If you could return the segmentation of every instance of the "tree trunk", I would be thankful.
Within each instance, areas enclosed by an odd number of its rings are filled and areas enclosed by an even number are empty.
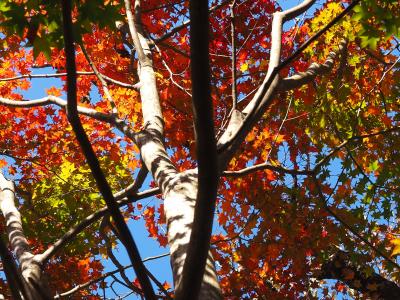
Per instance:
[[[26,298],[34,300],[46,299],[50,299],[49,290],[43,276],[41,266],[36,256],[31,253],[28,242],[23,231],[22,223],[20,214],[15,205],[15,192],[13,182],[6,180],[2,173],[0,171],[0,208],[5,218],[9,241],[11,248],[15,255],[19,263],[20,271],[22,275],[24,288],[25,291],[21,291],[25,296]]]
[[[179,290],[182,277],[182,272],[193,223],[194,209],[197,192],[197,176],[196,171],[192,170],[180,174],[171,181],[169,185],[165,190],[164,195],[164,206],[168,227],[168,237],[170,248],[172,269],[175,285],[175,289]],[[215,270],[213,258],[210,250],[208,257],[204,276],[200,292],[199,299],[222,299],[221,293]]]

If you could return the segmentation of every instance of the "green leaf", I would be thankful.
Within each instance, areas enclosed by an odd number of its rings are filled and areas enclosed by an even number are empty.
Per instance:
[[[49,40],[45,37],[46,38],[42,38],[36,37],[33,44],[33,54],[35,59],[40,53],[43,53],[48,60],[52,59],[51,58],[51,51],[50,44]]]

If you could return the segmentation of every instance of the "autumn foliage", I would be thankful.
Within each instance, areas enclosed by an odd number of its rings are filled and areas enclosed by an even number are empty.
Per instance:
[[[338,292],[359,299],[382,299],[383,281],[371,280],[372,275],[399,285],[400,271],[397,258],[400,253],[399,192],[400,169],[399,82],[399,4],[395,1],[363,1],[333,24],[279,72],[280,82],[271,101],[221,173],[214,220],[214,228],[210,246],[223,296],[228,299],[333,299]],[[103,208],[105,204],[67,118],[64,104],[51,99],[67,100],[66,59],[61,36],[60,6],[43,1],[33,7],[29,1],[3,1],[0,5],[0,161],[3,175],[15,182],[17,208],[21,214],[25,233],[34,254],[42,253],[72,227],[80,223],[89,215]],[[139,147],[132,136],[144,129],[137,53],[130,35],[115,28],[115,21],[126,22],[123,1],[73,1],[73,19],[76,37],[77,98],[81,109],[117,118],[118,122],[81,113],[81,121],[113,192],[121,191],[132,183],[143,166]],[[211,96],[214,107],[214,123],[217,140],[221,137],[233,113],[245,109],[268,73],[272,40],[271,36],[273,13],[295,5],[292,1],[259,0],[255,1],[210,1],[210,32]],[[165,129],[165,146],[170,160],[180,173],[197,167],[197,159],[191,98],[190,51],[187,1],[146,1],[141,2],[141,25],[149,40]],[[111,257],[114,247],[121,247],[112,219],[106,214],[88,226],[50,257],[43,268],[53,296],[102,276],[104,259]],[[348,6],[351,1],[323,1],[283,25],[280,61],[286,60]],[[168,249],[167,223],[162,193],[158,192],[151,200],[140,200],[133,196],[121,210],[126,221],[143,220],[150,239],[156,240],[160,247]],[[102,299],[103,291],[109,289],[102,279],[76,291],[72,299]],[[60,77],[62,85],[50,85],[38,92],[35,83]],[[142,292],[135,278],[130,278],[131,289],[138,295]],[[157,187],[150,169],[149,182],[140,191]],[[7,281],[2,280],[1,293],[11,298]],[[173,282],[164,283],[164,291],[173,296]],[[8,242],[5,220],[1,220],[3,240]],[[48,96],[48,102],[37,104],[28,101]],[[107,90],[96,72],[92,64],[106,82]],[[386,24],[381,14],[391,15]]]

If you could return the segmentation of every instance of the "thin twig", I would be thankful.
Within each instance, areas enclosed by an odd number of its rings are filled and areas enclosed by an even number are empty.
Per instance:
[[[22,79],[35,79],[56,78],[63,77],[67,76],[67,73],[54,73],[52,74],[28,74],[20,75],[12,77],[4,78],[0,78],[0,82],[6,81],[10,81]],[[116,85],[127,88],[132,89],[136,89],[138,88],[138,84],[130,84],[119,81],[111,78],[103,74],[100,75],[107,81]],[[78,71],[76,72],[77,76],[91,76],[96,74],[94,72],[82,71]]]
[[[110,103],[112,110],[112,114],[114,115],[118,115],[118,110],[113,98],[112,97],[110,93],[106,82],[100,73],[88,54],[84,45],[83,42],[80,45],[81,50],[90,66],[101,84],[104,92],[107,98]]]
[[[81,290],[90,286],[97,283],[97,282],[101,281],[110,276],[120,272],[120,268],[115,270],[111,271],[104,274],[85,283],[77,285],[73,288],[70,290],[60,294],[55,295],[53,299],[59,299],[73,294],[80,290]],[[142,260],[144,262],[164,257],[169,256],[169,253],[165,253],[160,255],[146,258]],[[132,268],[132,265],[129,265],[122,268],[125,270],[129,268]]]
[[[162,36],[155,39],[154,40],[155,43],[159,43],[162,42],[171,37],[176,33],[180,31],[190,25],[191,20],[186,20],[180,25],[174,28],[170,31]],[[211,12],[220,8],[230,2],[227,0],[225,1],[224,1],[219,4],[215,5],[209,9],[210,14]]]
[[[271,147],[269,151],[265,160],[266,161],[268,161],[274,146],[279,136],[279,134],[283,126],[287,119],[290,109],[293,98],[291,96],[288,104],[284,118],[281,123],[279,128],[271,145]]]
[[[232,94],[231,92],[232,100],[232,110],[236,110],[237,103],[237,99],[236,68],[236,46],[235,19],[235,15],[234,11],[236,2],[236,0],[232,0],[234,1],[230,4],[231,18],[231,57],[232,79]]]

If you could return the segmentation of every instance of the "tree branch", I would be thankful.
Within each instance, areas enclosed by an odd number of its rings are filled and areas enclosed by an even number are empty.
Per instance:
[[[295,175],[309,175],[316,174],[323,165],[336,153],[341,149],[347,146],[349,143],[361,140],[378,135],[382,135],[393,132],[400,131],[400,126],[394,126],[394,127],[379,131],[357,136],[354,136],[344,141],[335,147],[324,157],[317,162],[312,169],[308,170],[304,170],[288,169],[282,166],[273,165],[267,162],[262,163],[258,164],[235,171],[224,171],[222,174],[226,176],[233,177],[238,177],[249,174],[256,171],[268,169],[267,170],[275,171],[281,173]]]
[[[22,300],[21,293],[23,297],[28,299],[28,293],[25,289],[25,287],[22,279],[12,256],[4,242],[0,237],[0,255],[3,267],[4,272],[8,283],[9,288],[14,299],[18,300]]]
[[[138,32],[131,9],[130,0],[125,0],[125,5],[128,21],[129,31],[135,47],[138,52],[138,57],[139,61],[137,71],[141,83],[140,88],[140,94],[142,105],[143,123],[143,131],[136,137],[136,142],[139,147],[143,161],[149,171],[153,176],[158,185],[162,190],[173,177],[177,175],[176,169],[169,158],[163,143],[164,137],[164,123],[158,94],[155,75],[152,63],[151,52],[147,40],[142,32]],[[136,0],[135,7],[140,8],[140,3]],[[140,12],[136,12],[136,16],[140,16]]]
[[[242,115],[241,120],[235,122],[235,126],[229,126],[225,133],[218,142],[218,150],[221,155],[223,161],[228,161],[235,151],[252,126],[260,117],[272,100],[277,83],[276,76],[280,71],[300,55],[311,43],[317,39],[338,22],[358,4],[362,0],[354,0],[350,5],[334,18],[323,28],[315,34],[298,48],[293,54],[271,70],[271,62],[270,64],[267,75],[263,83],[251,101],[243,111],[244,115]],[[304,9],[304,2],[311,6],[313,1],[306,0],[297,7],[300,14]],[[276,43],[279,46],[271,46],[271,56],[275,56],[275,59],[271,61],[276,62],[276,52],[275,50],[273,54],[273,48],[277,49],[280,45]],[[273,26],[273,32],[275,31],[281,31],[282,27],[278,28],[279,22],[275,21],[277,30],[275,30]],[[282,12],[280,16],[283,20],[287,20],[286,17],[285,12]],[[292,18],[294,15],[294,10],[292,9],[288,11]]]
[[[230,4],[231,20],[231,25],[230,23],[231,29],[231,57],[232,79],[232,90],[231,94],[232,98],[232,110],[236,110],[237,102],[237,88],[236,79],[237,81],[236,74],[236,46],[235,19],[235,15],[234,11],[236,3],[236,0],[232,0],[234,1]]]
[[[125,270],[113,253],[112,246],[110,239],[105,231],[106,227],[109,227],[114,233],[116,236],[116,231],[111,224],[109,216],[104,216],[100,224],[99,232],[102,237],[104,240],[106,245],[106,249],[108,257],[114,265],[119,271],[121,278],[124,280],[126,287],[137,293],[141,296],[143,294],[142,290],[137,287],[130,281],[126,275]]]
[[[118,112],[117,107],[109,91],[107,84],[105,80],[96,67],[88,54],[84,45],[81,41],[80,46],[80,47],[86,59],[96,76],[100,82],[102,86],[104,93],[110,104],[112,109],[112,114],[116,116],[118,115]]]
[[[8,99],[6,98],[0,97],[0,104],[2,104],[11,107],[29,108],[54,104],[65,109],[67,108],[67,101],[55,96],[50,95],[45,97],[37,99],[31,100],[25,100],[21,101]],[[119,120],[112,116],[89,108],[78,106],[77,109],[78,113],[95,119],[100,121],[104,121],[111,124],[117,124],[123,120]]]
[[[87,288],[92,285],[97,283],[98,282],[103,280],[108,277],[120,272],[120,269],[117,269],[106,273],[85,283],[77,285],[73,288],[70,290],[60,294],[55,295],[54,299],[59,299],[73,294],[82,289]],[[157,255],[159,256],[149,257],[148,258],[141,260],[144,262],[164,257],[169,255],[169,253],[165,253],[167,254]],[[132,267],[132,265],[127,265],[129,266],[124,266],[123,269],[125,270]]]
[[[189,4],[190,18],[190,42],[192,97],[194,116],[194,124],[196,140],[196,150],[198,162],[198,187],[191,233],[182,274],[182,279],[176,287],[175,299],[198,299],[209,251],[217,190],[219,179],[218,173],[216,144],[214,128],[213,108],[211,96],[210,75],[210,67],[208,50],[209,36],[208,1],[197,1],[191,0]]]
[[[297,73],[289,77],[281,79],[279,86],[279,90],[286,91],[294,89],[300,87],[305,84],[310,82],[320,75],[326,74],[331,71],[333,67],[338,54],[342,54],[346,49],[347,41],[343,39],[339,44],[339,48],[337,52],[330,52],[324,63],[312,63],[306,71]]]
[[[28,74],[5,78],[0,78],[0,82],[17,80],[26,78],[29,79],[51,78],[56,78],[63,77],[67,76],[67,73],[55,73],[53,74]],[[104,79],[106,81],[114,84],[119,86],[131,89],[137,89],[139,84],[130,84],[119,81],[111,78],[103,74],[100,74]],[[78,71],[76,72],[77,76],[91,76],[96,74],[94,72]]]
[[[115,126],[128,137],[137,144],[137,133],[132,130],[125,122],[125,121],[117,117],[117,116],[100,112],[93,109],[80,106],[77,106],[78,113],[95,119],[99,121],[103,121]],[[55,96],[50,95],[39,99],[19,101],[0,97],[0,104],[2,104],[11,107],[29,108],[33,107],[42,106],[53,104],[65,109],[67,108],[67,101]]]
[[[40,257],[41,263],[45,263],[57,252],[67,243],[71,241],[76,236],[85,229],[109,213],[108,207],[103,207],[94,213],[88,216],[83,220],[79,223],[73,227],[67,232],[59,239],[50,246]],[[160,194],[160,189],[156,188],[150,189],[146,191],[137,193],[135,194],[131,194],[131,189],[126,188],[125,190],[119,192],[114,195],[116,199],[122,199],[117,202],[118,206],[121,206],[138,201],[139,200]]]
[[[67,117],[74,131],[94,177],[97,185],[109,209],[110,213],[114,220],[117,228],[121,235],[121,240],[127,251],[140,283],[146,298],[151,299],[155,299],[155,295],[149,279],[145,272],[145,268],[141,260],[139,252],[127,225],[114,198],[110,187],[101,168],[98,160],[93,150],[79,118],[77,107],[76,86],[76,75],[75,54],[73,34],[73,29],[71,13],[72,9],[70,0],[62,0],[63,31],[66,57],[67,81],[67,92],[68,96],[67,109]]]
[[[289,16],[293,18],[301,13],[313,4],[316,0],[306,0],[297,6],[289,10],[274,13],[271,36],[271,46],[268,70],[263,82],[250,102],[243,110],[241,114],[232,114],[230,122],[227,129],[218,141],[218,151],[220,155],[220,165],[226,165],[249,131],[261,116],[267,107],[271,104],[279,83],[279,71],[283,68],[280,63],[281,48],[282,30],[283,23],[289,19]]]
[[[111,244],[107,243],[109,244],[107,250],[111,259],[115,265],[116,266],[122,271],[120,272],[121,276],[127,285],[127,287],[131,287],[132,285],[127,278],[123,270],[123,267],[116,258],[113,254],[111,246]],[[156,285],[166,297],[167,299],[171,299],[168,293],[163,286],[151,272],[146,268],[146,270],[147,274],[150,278]],[[109,228],[111,229],[115,236],[119,238],[119,234],[118,232],[108,218],[107,221]],[[106,238],[107,240],[107,235]]]
[[[384,300],[400,299],[400,287],[393,282],[388,280],[376,273],[368,274],[353,265],[350,260],[349,254],[343,251],[339,251],[330,258],[331,259],[322,265],[318,275],[318,279],[335,279],[343,282],[351,288],[360,292],[373,299],[386,299]]]
[[[288,169],[282,166],[278,166],[272,165],[267,162],[263,162],[265,163],[258,164],[235,171],[225,171],[222,173],[224,176],[233,177],[241,177],[241,176],[249,174],[256,171],[263,170],[268,170],[275,171],[281,173],[295,175],[308,175],[313,174],[313,170],[304,170]]]
[[[180,31],[190,25],[191,21],[192,20],[186,20],[180,25],[174,28],[170,31],[162,36],[158,38],[154,39],[154,42],[159,44],[160,43],[171,37],[176,33]],[[216,10],[229,3],[229,0],[225,0],[227,1],[224,1],[219,4],[213,6],[209,9],[209,13]]]
[[[50,299],[49,292],[47,288],[42,276],[42,265],[38,257],[32,254],[30,247],[24,233],[22,223],[21,216],[15,205],[15,195],[14,184],[12,181],[8,181],[0,171],[0,208],[5,220],[10,244],[11,248],[15,254],[20,266],[22,272],[24,288],[19,287],[22,293],[29,299]],[[9,271],[12,272],[14,268],[10,265],[7,265]],[[14,278],[18,283],[18,276]]]

